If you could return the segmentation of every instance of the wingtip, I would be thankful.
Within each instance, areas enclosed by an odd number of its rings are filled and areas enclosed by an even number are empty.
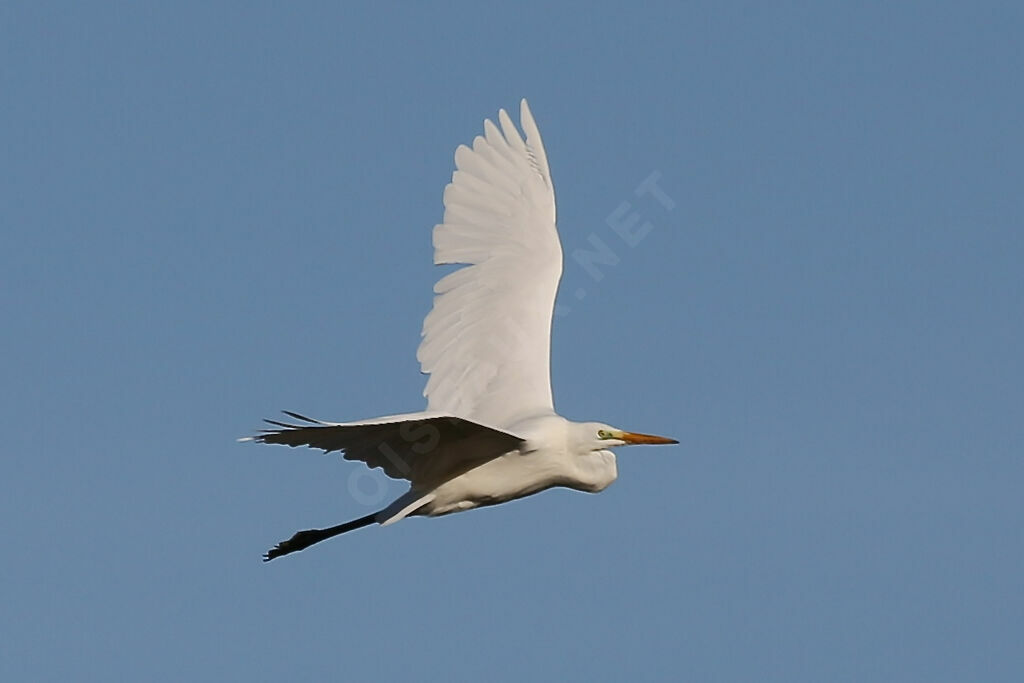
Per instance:
[[[291,411],[286,410],[282,410],[283,413],[295,419],[313,424],[322,424],[321,420],[317,420]]]

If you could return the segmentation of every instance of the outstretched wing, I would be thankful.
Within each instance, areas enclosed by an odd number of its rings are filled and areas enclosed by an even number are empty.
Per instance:
[[[513,434],[457,417],[427,412],[391,416],[350,423],[328,423],[285,411],[300,424],[266,421],[277,428],[269,429],[250,439],[263,443],[319,448],[326,452],[341,451],[345,459],[363,462],[372,468],[380,467],[388,476],[427,486],[441,482],[487,460],[518,448],[523,439]]]
[[[553,411],[550,377],[550,337],[553,308],[562,268],[562,252],[555,225],[556,215],[553,187],[542,140],[525,99],[521,104],[521,124],[526,136],[524,141],[504,109],[499,112],[500,129],[488,119],[484,123],[485,135],[476,137],[471,148],[460,146],[455,153],[456,170],[444,193],[444,222],[433,229],[434,264],[468,264],[436,282],[433,308],[424,321],[421,344],[417,354],[423,372],[430,375],[423,394],[428,398],[428,410],[463,416],[489,424],[507,427],[521,416]]]

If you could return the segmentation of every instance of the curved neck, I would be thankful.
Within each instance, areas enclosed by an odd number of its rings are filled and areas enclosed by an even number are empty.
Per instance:
[[[598,492],[608,487],[617,477],[617,468],[615,456],[610,450],[600,450],[572,457],[571,461],[575,472],[575,481],[571,487],[578,490],[589,492]]]

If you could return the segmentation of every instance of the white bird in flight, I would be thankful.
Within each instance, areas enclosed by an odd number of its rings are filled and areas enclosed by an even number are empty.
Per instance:
[[[485,119],[483,136],[476,137],[471,148],[460,144],[455,153],[456,170],[444,193],[444,219],[433,231],[434,264],[465,264],[436,282],[433,308],[425,319],[417,357],[428,380],[423,393],[428,400],[427,411],[344,423],[323,422],[285,411],[296,423],[267,422],[275,426],[248,440],[342,452],[345,459],[358,461],[410,483],[409,490],[379,512],[333,527],[300,531],[264,554],[264,562],[375,522],[384,526],[414,515],[437,516],[515,500],[556,486],[599,493],[617,478],[616,458],[610,449],[628,444],[676,444],[674,439],[625,431],[600,422],[571,422],[554,412],[549,368],[552,313],[563,264],[552,181],[538,128],[524,98],[520,115],[525,141],[504,109],[498,113],[500,127]]]

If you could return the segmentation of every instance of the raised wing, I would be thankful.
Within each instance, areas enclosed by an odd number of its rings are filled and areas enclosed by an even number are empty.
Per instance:
[[[456,170],[444,193],[444,222],[433,229],[434,264],[468,264],[436,282],[433,310],[426,317],[417,356],[423,372],[430,375],[424,391],[430,411],[440,411],[499,426],[509,426],[519,417],[553,411],[550,377],[550,337],[553,308],[562,268],[562,252],[555,225],[556,215],[553,186],[541,138],[525,99],[521,104],[521,124],[526,136],[525,142],[504,110],[499,111],[500,129],[488,119],[484,123],[485,136],[475,137],[472,149],[462,145],[455,151]]]
[[[409,480],[415,485],[428,488],[459,474],[480,463],[518,448],[523,441],[519,436],[457,417],[426,412],[391,416],[350,423],[328,423],[286,411],[298,424],[266,420],[277,428],[266,430],[250,439],[258,442],[294,446],[307,446],[328,452],[341,451],[345,459],[364,462],[371,468],[379,467],[390,477]]]

